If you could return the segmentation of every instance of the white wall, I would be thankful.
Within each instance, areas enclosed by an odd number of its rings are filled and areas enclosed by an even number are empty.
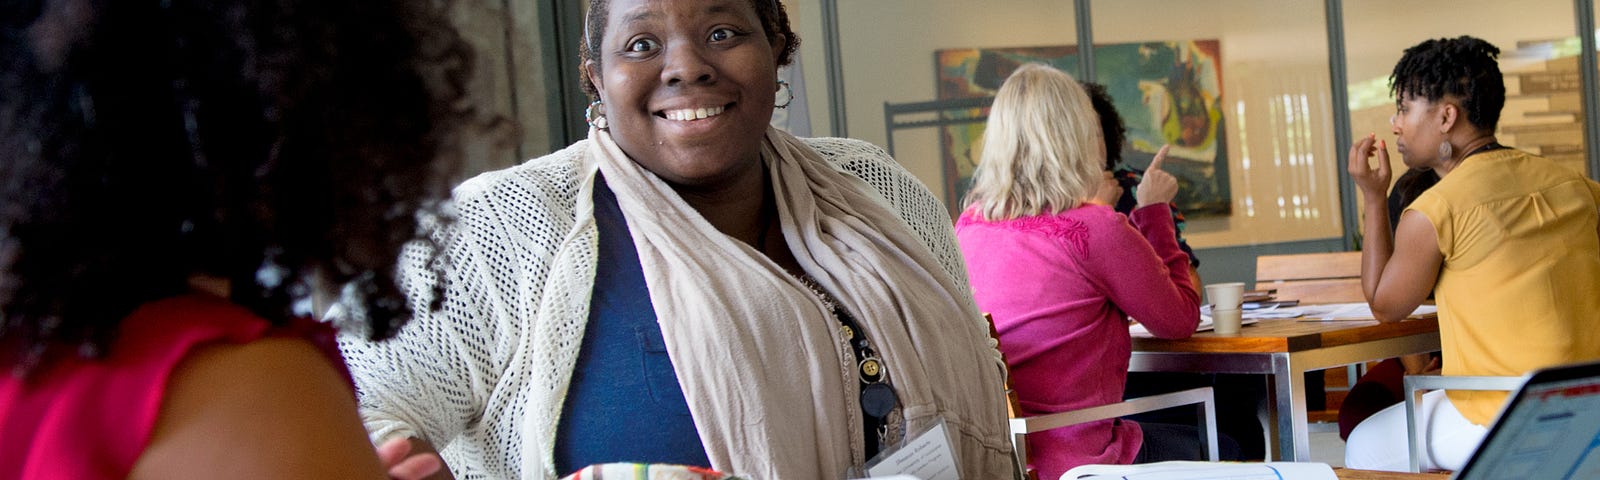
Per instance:
[[[1197,39],[1215,39],[1221,42],[1224,111],[1233,212],[1229,217],[1191,218],[1187,236],[1195,247],[1221,247],[1342,237],[1336,160],[1347,152],[1334,152],[1324,8],[1321,0],[1105,0],[1092,3],[1096,43]],[[934,100],[936,96],[934,50],[1077,44],[1072,0],[1009,0],[977,2],[949,0],[840,0],[839,10],[849,136],[885,145],[883,104]],[[1569,37],[1575,29],[1570,0],[1505,2],[1486,0],[1345,0],[1344,21],[1349,79],[1352,84],[1386,78],[1404,48],[1427,38],[1473,34],[1512,51],[1520,41]],[[814,132],[828,133],[826,75],[818,3],[813,0],[792,1],[807,63]],[[945,183],[936,129],[899,130],[894,138],[897,159],[942,197]],[[1387,134],[1386,116],[1369,109],[1353,113],[1354,135]]]
[[[935,100],[936,94],[934,51],[951,48],[1067,45],[1076,43],[1075,17],[1070,0],[1002,0],[978,2],[957,0],[897,0],[845,1],[839,3],[849,136],[882,145],[886,143],[883,110],[884,102],[902,103]],[[896,137],[896,159],[943,198],[944,180],[936,129],[902,130]]]

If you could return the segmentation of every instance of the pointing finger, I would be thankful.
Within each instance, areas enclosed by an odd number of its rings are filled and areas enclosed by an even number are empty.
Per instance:
[[[1165,158],[1170,148],[1170,145],[1164,145],[1157,153],[1146,170],[1147,172],[1160,170],[1165,160]]]

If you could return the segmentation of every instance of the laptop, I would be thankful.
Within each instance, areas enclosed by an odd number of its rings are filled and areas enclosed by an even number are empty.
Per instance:
[[[1462,480],[1519,479],[1600,479],[1600,361],[1554,367],[1535,371],[1523,386],[1512,394],[1477,450],[1463,468],[1450,478]]]

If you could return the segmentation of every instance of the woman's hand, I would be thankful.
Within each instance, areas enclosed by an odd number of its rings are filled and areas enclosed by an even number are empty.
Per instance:
[[[1390,161],[1384,140],[1375,140],[1375,133],[1359,140],[1351,147],[1348,162],[1348,172],[1353,180],[1362,191],[1369,195],[1384,196],[1388,190],[1392,176]],[[1373,156],[1377,157],[1377,168],[1372,168],[1370,160]]]
[[[413,446],[409,438],[394,438],[377,447],[377,453],[381,464],[391,479],[400,480],[419,480],[426,479],[442,470],[443,464],[441,458],[435,453],[428,451],[419,452],[413,455]]]
[[[1123,195],[1123,190],[1111,171],[1103,171],[1102,178],[1098,185],[1097,189],[1087,202],[1093,204],[1114,207],[1117,201]]]
[[[1437,375],[1441,373],[1442,363],[1438,357],[1434,357],[1428,353],[1411,354],[1398,357],[1403,367],[1405,375]]]
[[[1137,207],[1141,208],[1149,205],[1170,203],[1174,198],[1178,190],[1178,186],[1175,177],[1161,169],[1170,146],[1163,146],[1157,153],[1144,174],[1135,194],[1137,202]]]

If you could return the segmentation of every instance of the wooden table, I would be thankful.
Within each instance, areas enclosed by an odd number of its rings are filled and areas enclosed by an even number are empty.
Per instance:
[[[1272,430],[1277,441],[1274,458],[1284,461],[1310,461],[1304,373],[1355,363],[1379,360],[1400,355],[1436,351],[1440,348],[1437,318],[1422,318],[1390,323],[1372,321],[1302,321],[1295,319],[1264,320],[1244,327],[1238,335],[1220,335],[1207,331],[1183,340],[1163,340],[1144,334],[1134,336],[1130,371],[1263,374],[1270,375],[1276,400],[1268,406],[1276,420]]]
[[[1448,480],[1449,474],[1444,473],[1424,473],[1390,472],[1359,470],[1353,470],[1338,468],[1333,471],[1339,480]]]

